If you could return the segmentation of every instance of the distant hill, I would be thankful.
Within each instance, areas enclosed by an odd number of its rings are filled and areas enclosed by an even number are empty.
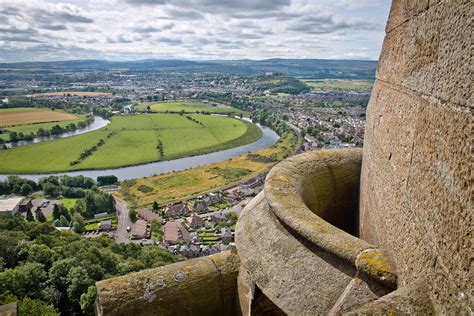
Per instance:
[[[127,61],[81,60],[46,62],[2,63],[0,68],[9,69],[21,69],[35,72],[40,71],[49,71],[54,72],[64,70],[72,71],[126,69],[131,72],[175,72],[190,73],[194,72],[251,75],[267,72],[276,72],[284,75],[308,78],[342,78],[365,79],[374,79],[375,73],[376,61],[352,60],[295,59],[238,60],[216,60],[200,61],[178,60],[151,60]]]

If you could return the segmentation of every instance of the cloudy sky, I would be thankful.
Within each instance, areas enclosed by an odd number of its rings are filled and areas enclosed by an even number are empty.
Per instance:
[[[378,59],[391,0],[61,0],[0,0],[0,62],[39,61],[78,59],[134,60],[147,58],[204,60],[225,59],[306,58],[350,59]]]

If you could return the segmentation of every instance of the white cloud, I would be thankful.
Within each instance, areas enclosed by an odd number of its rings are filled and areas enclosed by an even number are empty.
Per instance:
[[[383,30],[389,7],[389,0],[362,0],[358,1],[340,0],[137,0],[0,0],[0,59],[4,61],[18,61],[93,58],[128,59],[152,58],[219,59],[260,59],[277,57],[288,58],[377,58],[383,37]]]

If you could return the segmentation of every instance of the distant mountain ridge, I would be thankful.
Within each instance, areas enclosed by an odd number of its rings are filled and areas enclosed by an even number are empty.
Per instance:
[[[377,61],[361,60],[336,60],[314,59],[286,59],[275,58],[262,60],[210,60],[202,61],[180,60],[161,60],[149,59],[134,61],[77,60],[64,61],[44,62],[0,63],[0,68],[11,69],[35,69],[39,71],[49,71],[68,70],[72,71],[89,70],[110,70],[120,68],[124,68],[132,72],[174,72],[191,73],[195,72],[249,75],[268,72],[275,72],[290,76],[296,76],[308,78],[342,78],[365,79],[374,79]]]

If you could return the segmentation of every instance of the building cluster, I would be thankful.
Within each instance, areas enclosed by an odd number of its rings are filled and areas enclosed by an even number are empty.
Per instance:
[[[312,150],[318,148],[334,148],[358,146],[362,146],[365,126],[365,108],[357,107],[341,108],[307,108],[295,110],[291,108],[285,111],[283,115],[288,116],[288,122],[298,127],[304,136],[304,150]]]
[[[212,192],[184,201],[169,203],[154,210],[150,208],[137,209],[137,220],[130,229],[129,237],[134,240],[147,241],[153,241],[172,252],[189,258],[213,254],[228,248],[228,244],[233,242],[235,225],[238,215],[248,199],[252,198],[261,191],[265,175],[259,175],[243,183],[223,191]],[[161,233],[156,236],[152,228],[153,222]]]

